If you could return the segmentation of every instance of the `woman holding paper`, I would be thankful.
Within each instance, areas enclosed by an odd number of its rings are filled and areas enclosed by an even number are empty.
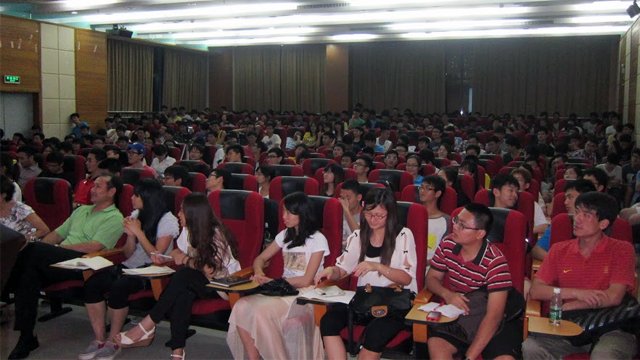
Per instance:
[[[383,287],[398,284],[417,293],[416,272],[417,259],[413,234],[410,229],[403,227],[398,223],[396,200],[389,189],[370,189],[364,200],[363,216],[366,221],[362,221],[360,229],[355,231],[347,240],[346,249],[336,261],[336,266],[330,267],[317,275],[315,280],[317,284],[323,279],[337,280],[351,274],[357,277],[357,287],[368,285]],[[359,359],[379,359],[385,346],[399,332],[405,328],[404,319],[392,316],[373,319],[367,326],[359,355]],[[348,308],[335,303],[322,318],[320,328],[328,359],[343,359],[347,357],[345,346],[340,336],[340,331],[348,325]]]
[[[148,346],[155,336],[155,325],[164,319],[169,318],[171,322],[171,338],[167,344],[172,350],[171,359],[176,360],[183,360],[185,356],[186,337],[191,315],[192,302],[197,298],[206,298],[219,297],[219,294],[206,286],[214,278],[225,277],[234,272],[240,270],[240,263],[235,259],[236,246],[233,238],[221,222],[214,214],[206,196],[200,193],[192,193],[185,198],[178,216],[183,229],[177,242],[178,248],[169,253],[177,265],[184,265],[172,277],[156,304],[145,318],[127,332],[122,332],[116,336],[117,343],[123,347]],[[154,262],[159,263],[163,261],[154,255]]]
[[[257,294],[240,298],[233,308],[229,321],[229,329],[227,335],[227,342],[235,359],[323,359],[322,348],[319,334],[316,330],[310,305],[295,305],[296,296],[268,296]],[[284,271],[281,276],[294,287],[299,289],[313,285],[314,276],[322,269],[322,261],[329,253],[328,243],[315,221],[310,200],[303,192],[288,194],[283,200],[284,206],[282,218],[286,229],[277,234],[274,240],[253,262],[254,273],[253,280],[261,284],[272,281],[264,272],[267,262],[277,254],[282,253],[284,264]]]
[[[124,219],[124,230],[127,236],[127,240],[123,248],[124,254],[127,258],[122,264],[109,270],[97,272],[86,281],[84,289],[86,309],[96,338],[89,345],[79,356],[79,360],[100,359],[113,359],[121,349],[115,342],[114,338],[120,331],[128,313],[128,295],[149,287],[149,282],[142,277],[122,276],[122,268],[132,269],[148,265],[152,263],[150,256],[155,253],[163,254],[172,250],[172,242],[179,232],[178,222],[175,216],[168,210],[164,201],[162,185],[156,179],[145,179],[139,181],[135,188],[132,198],[132,203],[134,210],[130,216]],[[108,306],[111,326],[109,337],[105,334],[105,316]]]

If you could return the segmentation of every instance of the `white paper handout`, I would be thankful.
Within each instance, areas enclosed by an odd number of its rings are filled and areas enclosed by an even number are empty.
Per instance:
[[[453,305],[443,305],[439,303],[433,302],[420,306],[419,309],[426,312],[435,311],[441,312],[445,316],[451,318],[456,318],[464,314],[464,310],[461,309]]]
[[[329,303],[340,303],[349,304],[349,303],[355,294],[355,291],[344,290],[337,288],[339,287],[331,286],[329,287],[320,289],[318,288],[309,288],[303,291],[299,295],[299,297],[318,300]]]
[[[123,269],[123,273],[127,275],[139,275],[143,276],[156,275],[166,275],[171,274],[175,272],[175,270],[169,267],[165,266],[150,265],[146,267],[141,268],[127,269]]]
[[[87,269],[97,270],[108,267],[114,265],[111,261],[100,256],[94,256],[96,257],[84,258],[76,258],[60,262],[53,264],[53,266],[67,269],[80,270],[89,270]]]

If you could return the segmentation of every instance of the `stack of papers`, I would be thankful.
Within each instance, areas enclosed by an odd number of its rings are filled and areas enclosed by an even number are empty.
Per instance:
[[[89,270],[87,269],[97,270],[111,266],[113,266],[112,262],[100,256],[97,256],[89,258],[76,258],[60,262],[53,264],[53,266],[61,268],[77,270]]]
[[[441,313],[445,316],[451,318],[456,318],[464,314],[464,310],[461,309],[453,305],[443,305],[439,303],[434,302],[430,302],[430,303],[420,306],[419,309],[420,310],[427,312],[433,311],[437,311]]]
[[[127,275],[137,275],[141,276],[158,275],[167,275],[171,274],[175,272],[175,270],[166,266],[162,266],[153,265],[142,268],[128,269],[123,269],[123,273]]]
[[[339,289],[339,292],[332,288],[335,286],[331,286],[327,288],[312,288],[304,291],[300,293],[299,297],[318,300],[329,303],[341,303],[348,304],[355,295],[355,291],[343,290]]]

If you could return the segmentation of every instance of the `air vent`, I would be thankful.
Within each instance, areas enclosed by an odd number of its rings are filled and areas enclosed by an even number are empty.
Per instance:
[[[327,9],[338,8],[347,7],[350,5],[347,3],[330,3],[328,4],[314,4],[304,5],[298,6],[298,10],[323,9]]]

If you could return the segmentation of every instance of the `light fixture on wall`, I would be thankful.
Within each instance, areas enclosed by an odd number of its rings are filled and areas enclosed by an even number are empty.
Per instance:
[[[633,18],[639,14],[640,14],[640,8],[637,4],[637,0],[634,0],[633,4],[628,7],[627,10],[626,9],[628,15],[632,18]]]

